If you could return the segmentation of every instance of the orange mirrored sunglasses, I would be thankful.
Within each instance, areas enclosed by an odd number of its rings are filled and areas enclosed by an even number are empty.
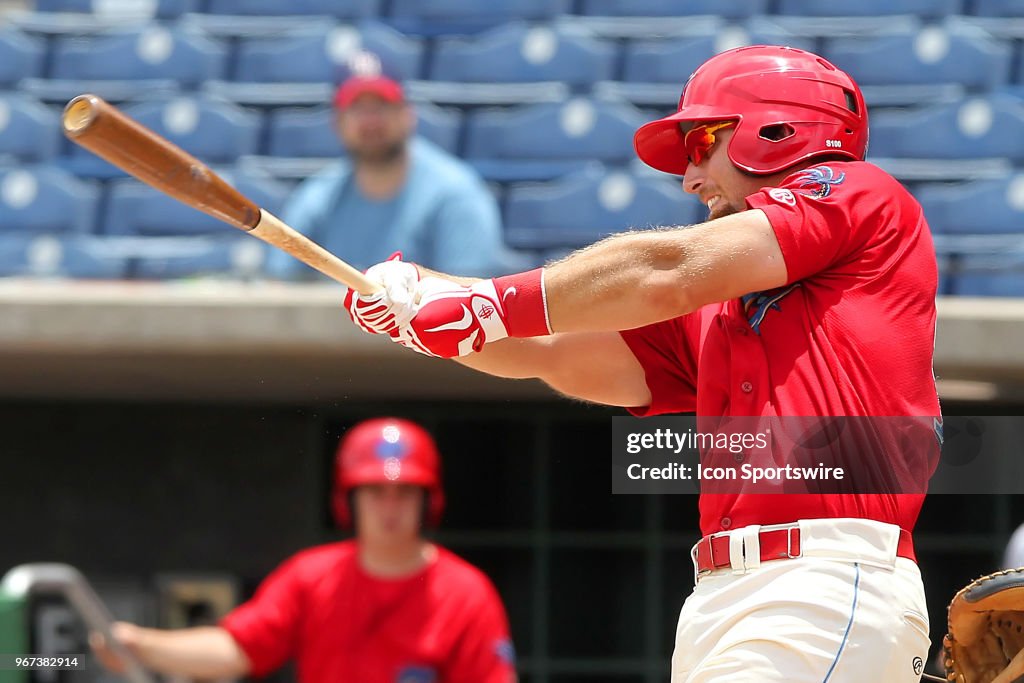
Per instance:
[[[700,165],[708,157],[710,150],[716,141],[715,132],[735,125],[737,121],[726,121],[724,122],[698,125],[686,132],[683,139],[683,143],[689,164]]]

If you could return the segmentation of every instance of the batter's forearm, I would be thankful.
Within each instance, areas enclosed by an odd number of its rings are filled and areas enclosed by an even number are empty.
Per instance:
[[[248,673],[250,666],[247,658],[233,638],[225,629],[218,627],[198,627],[178,630],[139,629],[137,640],[128,645],[144,665],[151,670],[164,674],[206,679],[239,677]]]
[[[682,234],[683,229],[631,233],[614,236],[573,254],[545,269],[544,284],[549,320],[553,332],[567,332],[625,330],[680,316],[693,310],[685,282],[687,267],[693,261],[688,242]]]

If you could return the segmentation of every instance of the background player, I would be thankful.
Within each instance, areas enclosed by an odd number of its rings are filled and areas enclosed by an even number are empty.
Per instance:
[[[262,676],[295,659],[300,681],[358,681],[362,683],[430,682],[435,683],[508,683],[516,680],[506,615],[496,590],[479,570],[422,537],[421,526],[438,524],[444,504],[438,453],[431,435],[410,421],[388,418],[365,421],[347,432],[338,449],[333,507],[338,525],[355,525],[356,539],[307,549],[286,561],[261,584],[254,597],[225,617],[219,626],[167,631],[117,623],[113,633],[151,669],[160,673],[201,678]],[[94,643],[97,654],[110,669],[121,670],[121,661],[101,642]]]
[[[723,52],[702,65],[686,83],[676,114],[641,127],[634,140],[640,159],[660,170],[685,176],[684,189],[708,205],[709,221],[695,227],[636,232],[615,236],[540,270],[484,281],[423,278],[410,264],[382,263],[370,271],[388,290],[374,301],[349,296],[348,309],[364,328],[384,333],[423,353],[452,358],[485,372],[506,377],[539,377],[567,395],[628,408],[638,416],[694,410],[701,416],[926,416],[927,429],[910,437],[914,448],[887,454],[914,474],[913,489],[923,492],[936,460],[939,407],[932,372],[937,274],[932,240],[920,206],[894,178],[864,160],[869,137],[864,96],[851,78],[817,55],[791,48],[756,46]],[[867,491],[841,495],[703,495],[700,502],[703,538],[692,551],[699,582],[680,615],[672,667],[673,681],[918,681],[929,646],[925,597],[910,535],[923,501],[923,493],[871,495]]]

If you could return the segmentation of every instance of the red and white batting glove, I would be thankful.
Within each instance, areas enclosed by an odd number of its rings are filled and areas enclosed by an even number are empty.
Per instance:
[[[401,325],[390,333],[395,341],[426,355],[448,358],[465,356],[481,350],[485,344],[509,337],[530,337],[550,334],[543,288],[543,273],[541,268],[525,273],[477,282],[468,287],[437,278],[425,278],[418,287],[419,300],[415,307],[415,315],[407,325]]]
[[[396,252],[386,261],[371,267],[364,273],[369,279],[378,283],[382,286],[381,290],[371,295],[362,295],[350,288],[345,299],[345,307],[354,323],[365,331],[372,334],[387,334],[409,322],[415,314],[414,304],[417,286],[420,279],[418,270],[415,265],[401,260],[401,252]]]

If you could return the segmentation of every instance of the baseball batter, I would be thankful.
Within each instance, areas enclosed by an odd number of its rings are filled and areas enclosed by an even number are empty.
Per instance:
[[[356,540],[313,547],[287,560],[263,582],[253,598],[230,613],[218,626],[166,631],[119,623],[113,632],[152,670],[165,674],[207,679],[265,675],[295,659],[299,681],[314,683],[349,681],[364,683],[515,683],[514,655],[503,605],[493,586],[480,571],[448,551],[421,538],[421,524],[437,525],[444,506],[438,454],[432,437],[418,425],[401,419],[375,419],[360,424],[348,432],[338,449],[333,507],[338,524],[356,527]],[[93,646],[108,668],[118,671],[123,665],[101,641]]]
[[[484,372],[512,378],[539,377],[564,394],[629,409],[639,416],[694,410],[700,416],[918,416],[942,425],[932,370],[937,272],[930,232],[919,205],[895,179],[864,160],[868,142],[867,112],[862,94],[852,78],[815,54],[782,46],[754,46],[723,52],[701,65],[684,86],[677,112],[637,130],[634,143],[639,157],[653,168],[684,176],[683,189],[707,204],[708,221],[692,227],[631,232],[611,237],[545,268],[480,282],[427,272],[395,259],[367,271],[386,291],[370,297],[348,296],[346,306],[358,325],[428,355],[453,358]],[[680,612],[672,665],[672,681],[917,682],[929,647],[925,598],[911,538],[924,495],[856,492],[847,494],[703,495],[699,504],[703,537],[692,550],[697,585]],[[935,459],[916,467],[918,491],[925,490]],[[931,433],[919,448],[937,455],[937,441]]]

